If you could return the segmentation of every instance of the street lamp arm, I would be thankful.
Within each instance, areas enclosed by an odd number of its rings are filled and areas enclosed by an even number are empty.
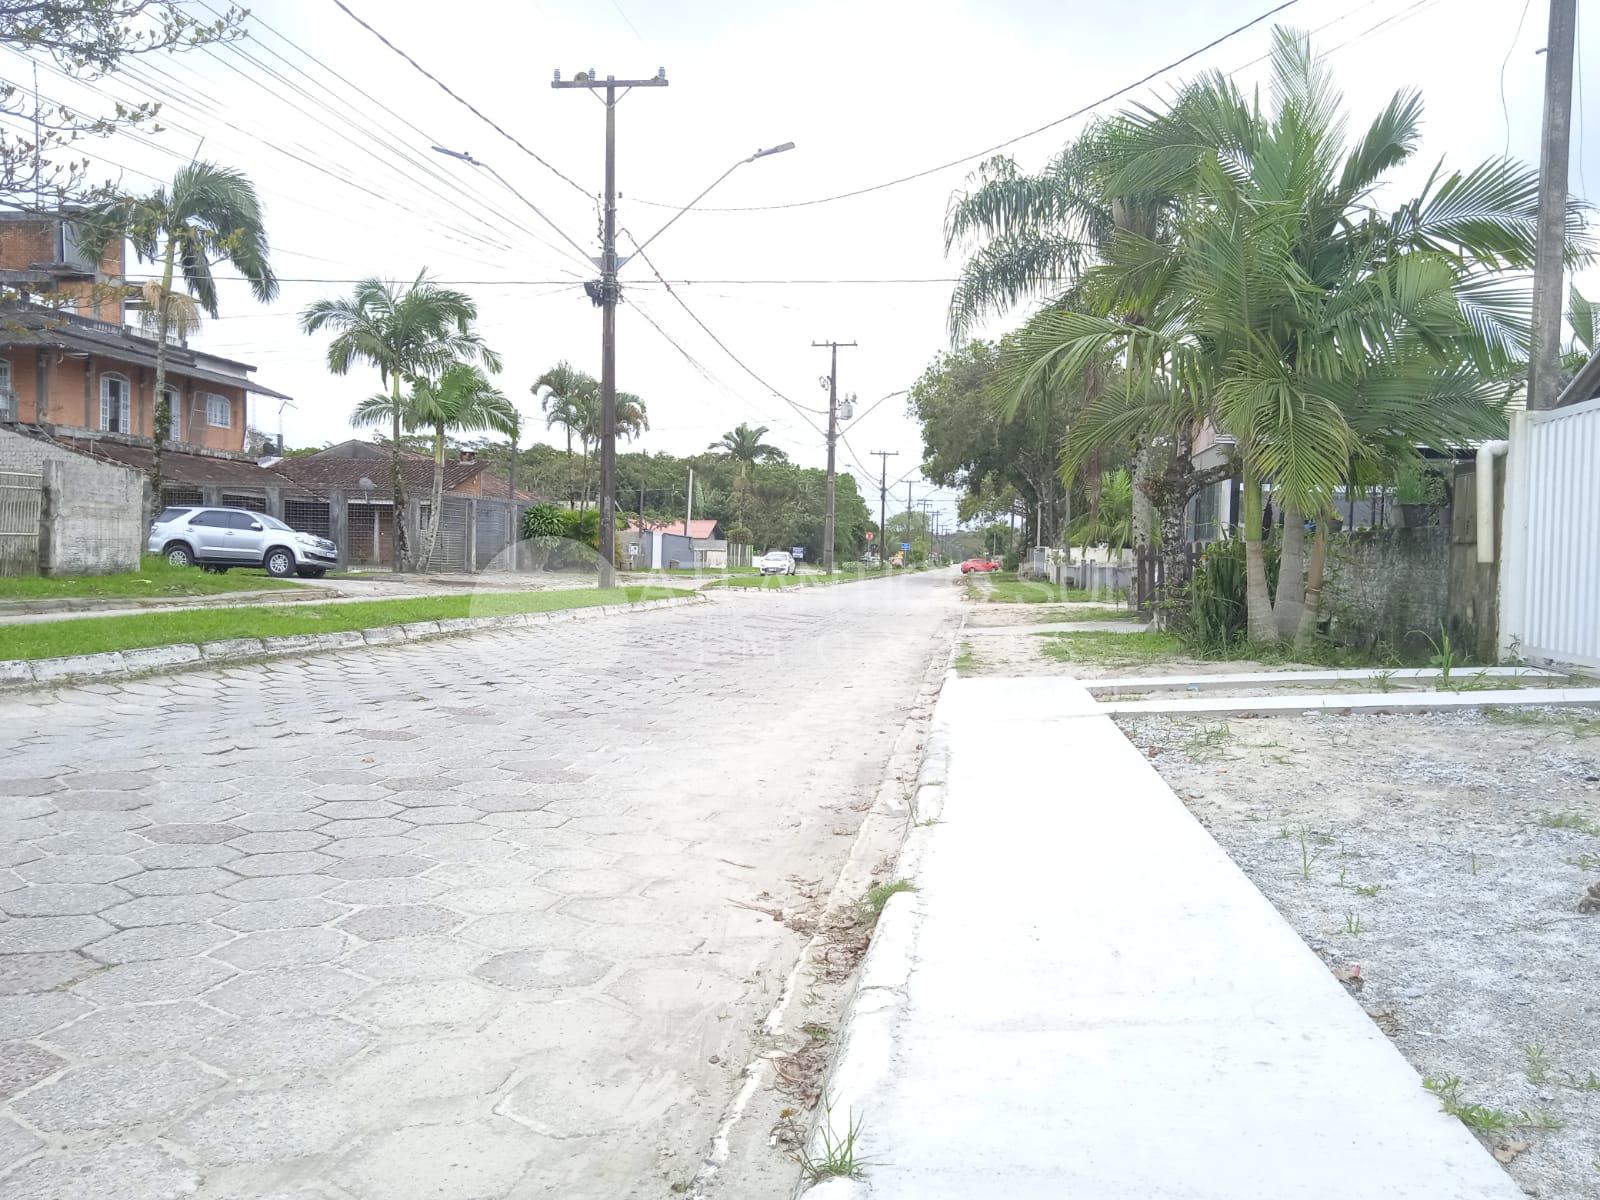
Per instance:
[[[730,175],[741,166],[765,157],[784,152],[793,149],[795,144],[791,141],[765,149],[760,149],[751,155],[735,162],[690,201],[679,209],[662,225],[641,242],[636,245],[635,254],[640,253]]]

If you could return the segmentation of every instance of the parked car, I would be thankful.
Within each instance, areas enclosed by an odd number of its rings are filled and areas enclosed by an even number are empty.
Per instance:
[[[796,574],[796,561],[788,551],[772,550],[756,558],[754,564],[761,575],[777,574],[792,575]]]
[[[300,576],[318,579],[339,561],[336,543],[314,534],[297,531],[282,521],[263,513],[243,509],[201,506],[183,506],[164,508],[150,528],[147,550],[162,555],[173,566],[197,565],[218,572],[234,567],[261,567],[274,577]]]
[[[976,572],[984,573],[996,571],[1000,565],[996,562],[987,558],[976,557],[965,560],[961,565],[960,569],[963,575]]]

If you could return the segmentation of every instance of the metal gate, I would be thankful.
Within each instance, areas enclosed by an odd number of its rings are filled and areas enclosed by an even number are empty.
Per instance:
[[[1504,543],[1501,562],[1501,654],[1570,665],[1600,666],[1600,399],[1549,411],[1519,414],[1513,423],[1505,493]]]
[[[43,486],[42,475],[20,472],[0,471],[0,577],[38,574]]]

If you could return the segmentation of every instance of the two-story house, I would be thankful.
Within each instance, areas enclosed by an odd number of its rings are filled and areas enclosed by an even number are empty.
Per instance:
[[[0,302],[0,420],[47,427],[58,435],[149,445],[154,433],[156,340],[125,325],[125,246],[115,242],[96,263],[78,247],[71,218],[0,212],[0,287],[10,299]],[[252,381],[248,364],[198,351],[169,338],[165,389],[172,410],[172,448],[245,453],[250,394],[282,399],[283,395]]]

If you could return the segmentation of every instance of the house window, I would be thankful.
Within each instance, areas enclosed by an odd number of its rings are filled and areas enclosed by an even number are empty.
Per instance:
[[[18,406],[15,393],[12,386],[11,363],[7,360],[0,357],[0,420],[14,420],[19,418]]]
[[[175,387],[165,386],[162,393],[168,405],[171,432],[170,441],[183,442],[187,440],[187,429],[185,423],[181,394]]]
[[[227,397],[215,394],[206,394],[206,406],[207,424],[212,427],[225,428],[232,427],[232,409],[231,402]]]
[[[129,381],[125,376],[111,373],[101,375],[100,404],[101,428],[106,431],[126,434],[131,432],[131,389]]]

